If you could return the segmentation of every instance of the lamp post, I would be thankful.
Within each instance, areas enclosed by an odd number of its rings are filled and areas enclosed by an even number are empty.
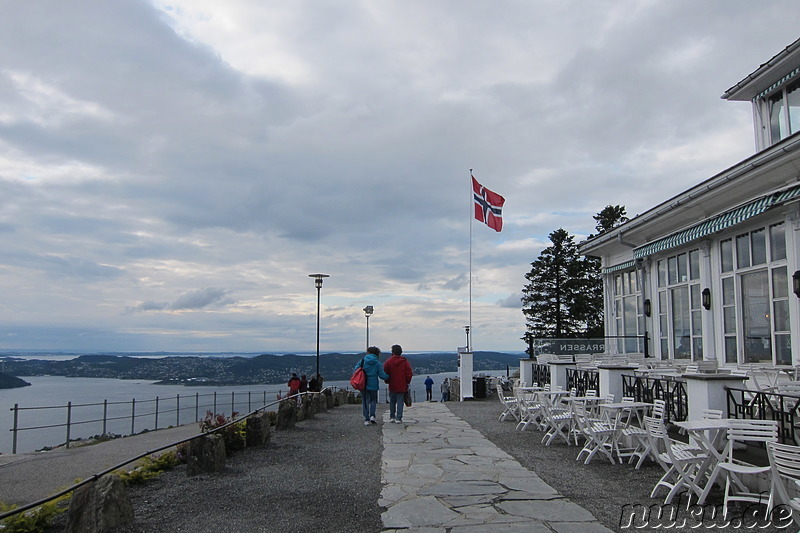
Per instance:
[[[315,286],[317,290],[317,313],[316,336],[316,377],[318,380],[320,376],[319,365],[320,339],[320,294],[323,283],[323,279],[331,276],[325,274],[310,274],[309,277],[315,278]]]
[[[366,317],[366,344],[367,350],[369,347],[369,317],[373,314],[374,310],[373,306],[369,305],[363,309]]]
[[[466,333],[466,342],[467,352],[471,354],[470,343],[470,327],[471,326],[468,325],[464,326]]]

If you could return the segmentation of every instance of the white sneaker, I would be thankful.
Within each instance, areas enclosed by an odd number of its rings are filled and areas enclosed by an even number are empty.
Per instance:
[[[375,416],[371,416],[369,421],[370,423],[375,424],[377,423],[376,420]]]
[[[369,426],[370,425],[370,421],[365,421],[364,424],[365,426]]]

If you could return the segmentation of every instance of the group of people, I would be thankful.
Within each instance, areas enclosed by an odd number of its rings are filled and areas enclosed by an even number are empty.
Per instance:
[[[402,354],[402,347],[398,345],[392,345],[390,358],[381,365],[379,358],[381,351],[376,346],[369,347],[364,358],[356,364],[354,370],[363,365],[366,382],[365,388],[361,391],[364,425],[376,424],[376,411],[379,389],[381,380],[388,384],[389,392],[390,416],[390,423],[402,423],[405,398],[413,373],[410,363]]]
[[[445,402],[450,400],[450,387],[449,378],[445,377],[442,382],[440,387],[441,393],[441,402]],[[426,401],[433,401],[433,390],[434,380],[428,375],[424,383],[426,388]]]
[[[314,375],[311,380],[307,380],[307,377],[304,373],[302,376],[298,377],[297,373],[292,373],[290,378],[287,384],[289,391],[286,397],[293,397],[297,398],[296,394],[307,392],[321,392],[322,388],[323,380],[322,376],[318,374]],[[280,393],[277,399],[281,399]]]

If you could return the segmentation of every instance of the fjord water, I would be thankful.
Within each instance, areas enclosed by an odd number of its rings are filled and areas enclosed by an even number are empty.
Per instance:
[[[278,393],[285,394],[287,390],[286,383],[278,384],[227,386],[205,386],[157,385],[154,381],[98,378],[72,378],[53,376],[22,377],[32,385],[27,387],[0,390],[0,453],[11,453],[13,444],[13,408],[16,403],[21,408],[58,406],[58,409],[20,410],[18,421],[18,427],[60,426],[20,431],[17,437],[17,453],[23,453],[65,443],[66,437],[67,403],[72,403],[72,419],[71,438],[85,438],[103,433],[102,422],[78,423],[103,418],[103,406],[78,407],[87,404],[100,404],[108,400],[107,418],[118,418],[107,423],[106,433],[126,435],[131,433],[132,399],[136,401],[133,433],[154,428],[155,398],[159,398],[158,428],[163,428],[179,424],[194,423],[196,413],[201,419],[210,408],[216,392],[217,413],[229,415],[232,409],[242,414],[262,406],[265,397],[268,403],[274,401]],[[415,375],[410,386],[416,401],[425,401],[424,376]],[[440,384],[445,377],[456,377],[456,371],[431,375],[435,383],[433,387],[435,401],[440,398]],[[325,386],[348,387],[347,381],[326,381]],[[506,375],[504,371],[484,372],[488,375]],[[385,387],[380,390],[380,401],[385,401]],[[195,412],[196,395],[200,396],[198,413]],[[176,408],[176,397],[180,397],[180,412]]]

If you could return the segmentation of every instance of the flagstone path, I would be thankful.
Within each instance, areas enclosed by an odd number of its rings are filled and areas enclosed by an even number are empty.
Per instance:
[[[532,533],[595,533],[612,531],[598,522],[591,513],[560,495],[533,472],[526,469],[448,409],[446,405],[436,402],[422,402],[405,409],[403,424],[388,423],[388,410],[384,413],[382,471],[383,487],[379,504],[387,509],[382,515],[384,532],[469,533],[475,532]]]

